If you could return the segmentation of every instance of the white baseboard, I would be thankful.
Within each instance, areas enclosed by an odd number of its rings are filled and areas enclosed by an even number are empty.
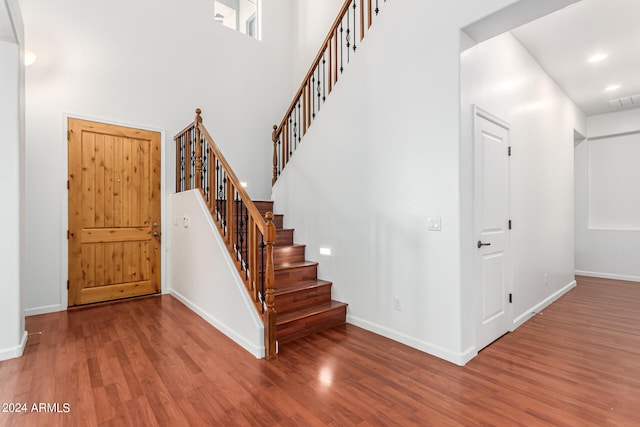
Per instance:
[[[9,348],[5,349],[0,349],[0,361],[21,357],[23,354],[27,343],[28,333],[24,330],[20,344],[14,347]]]
[[[347,323],[357,326],[369,331],[401,343],[434,356],[449,362],[463,367],[467,362],[477,355],[476,347],[471,347],[463,352],[458,353],[450,351],[444,348],[391,329],[351,315],[347,315]]]
[[[26,317],[31,316],[56,312],[65,311],[59,303],[55,305],[44,306],[40,307],[28,308],[24,311]]]
[[[175,290],[171,289],[169,293],[202,318],[214,327],[252,354],[257,358],[264,358],[265,354],[265,350],[264,345],[260,346],[255,345],[244,337],[233,330],[224,323],[184,296]]]
[[[577,270],[575,272],[576,275],[591,277],[618,280],[627,281],[640,282],[640,276],[635,276],[615,274]]]
[[[548,297],[539,303],[527,310],[521,315],[514,319],[511,331],[513,331],[523,324],[537,313],[541,311],[548,306],[557,300],[569,291],[576,287],[576,282],[575,280],[570,283]]]

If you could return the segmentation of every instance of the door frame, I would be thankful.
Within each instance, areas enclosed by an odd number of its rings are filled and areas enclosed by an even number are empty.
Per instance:
[[[160,175],[161,189],[160,193],[161,227],[161,249],[160,294],[166,294],[171,287],[169,281],[170,272],[167,267],[169,263],[167,258],[170,245],[170,238],[168,224],[168,220],[167,174],[167,166],[166,133],[164,129],[156,128],[151,126],[100,117],[67,112],[63,112],[61,116],[61,144],[63,148],[61,155],[60,164],[64,164],[64,169],[61,174],[62,184],[65,191],[61,203],[61,234],[60,238],[61,246],[60,269],[61,273],[60,282],[60,310],[68,310],[68,291],[67,287],[68,273],[68,247],[69,243],[67,239],[68,219],[68,200],[67,181],[69,173],[68,154],[68,119],[76,119],[97,122],[112,125],[132,128],[160,133]]]
[[[472,187],[473,201],[473,221],[472,234],[473,238],[471,244],[477,240],[478,234],[477,226],[478,220],[478,215],[476,201],[476,133],[478,126],[477,121],[479,116],[507,130],[509,134],[509,145],[513,147],[513,142],[511,139],[511,124],[496,115],[474,104],[472,116],[472,164],[473,170],[472,175],[473,189]],[[477,333],[482,310],[480,302],[478,281],[481,273],[479,258],[478,253],[474,251],[473,266],[473,275],[474,279],[472,288],[474,304],[474,314],[473,321],[474,335],[474,340],[473,344],[477,353],[483,348],[478,348]],[[512,233],[509,231],[506,241],[506,250],[509,252],[507,270],[507,282],[506,290],[507,294],[513,294],[514,284],[513,251]],[[513,304],[509,303],[506,307],[506,315],[509,322],[509,327],[507,333],[514,330],[513,320],[514,318],[513,309]],[[509,217],[511,212],[511,164],[509,161],[508,168],[508,179],[509,183],[508,196]]]

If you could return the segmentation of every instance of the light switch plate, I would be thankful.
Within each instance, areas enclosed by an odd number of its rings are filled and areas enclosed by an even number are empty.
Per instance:
[[[429,217],[427,221],[428,230],[431,231],[441,231],[441,217]]]

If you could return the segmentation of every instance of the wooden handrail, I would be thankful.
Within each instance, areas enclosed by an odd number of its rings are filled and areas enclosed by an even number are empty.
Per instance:
[[[378,16],[380,4],[387,0],[346,0],[339,11],[310,67],[280,123],[273,126],[272,141],[274,145],[273,158],[273,172],[272,185],[276,182],[280,174],[299,144],[327,98],[332,92],[345,66],[350,62],[350,58],[357,48],[357,44],[363,40],[366,32],[372,27],[374,13]]]
[[[273,248],[276,238],[276,229],[273,223],[273,212],[267,212],[264,218],[249,196],[203,123],[200,109],[196,109],[196,117],[194,121],[175,136],[176,146],[176,192],[192,189],[199,189],[209,209],[241,276],[258,312],[262,315],[265,332],[265,358],[272,359],[276,354],[276,317],[273,288],[275,277],[273,257]]]

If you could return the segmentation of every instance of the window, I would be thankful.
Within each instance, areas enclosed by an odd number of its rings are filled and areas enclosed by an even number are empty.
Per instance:
[[[215,21],[227,27],[240,32],[256,39],[260,39],[259,16],[259,11],[258,2],[261,0],[214,0],[214,21]]]

